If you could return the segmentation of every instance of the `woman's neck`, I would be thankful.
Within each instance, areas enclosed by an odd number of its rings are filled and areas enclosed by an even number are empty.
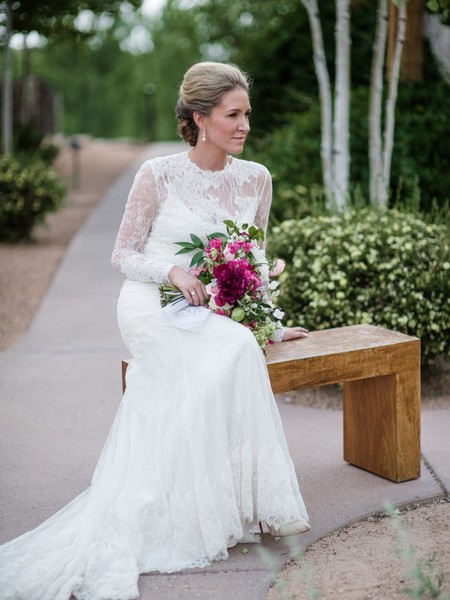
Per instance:
[[[216,171],[223,170],[229,161],[229,158],[226,152],[217,148],[212,150],[207,143],[201,146],[198,145],[189,151],[189,156],[192,162],[194,162],[201,170]]]

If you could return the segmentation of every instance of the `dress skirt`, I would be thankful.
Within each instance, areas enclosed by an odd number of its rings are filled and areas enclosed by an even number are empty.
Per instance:
[[[228,318],[211,313],[197,333],[179,329],[165,321],[160,309],[158,284],[127,281],[123,285],[118,304],[118,319],[123,338],[134,360],[127,372],[127,388],[96,469],[90,488],[36,529],[0,547],[0,600],[68,600],[71,594],[80,600],[129,600],[138,597],[138,577],[140,573],[156,571],[167,573],[206,565],[228,557],[228,549],[240,541],[258,541],[257,528],[259,520],[273,527],[299,519],[308,520],[286,444],[279,414],[271,389],[264,356],[251,331]]]

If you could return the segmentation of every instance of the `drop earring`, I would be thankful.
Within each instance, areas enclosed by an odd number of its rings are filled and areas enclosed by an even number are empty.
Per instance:
[[[206,142],[206,129],[204,128],[202,128],[202,134],[201,138],[202,142]]]

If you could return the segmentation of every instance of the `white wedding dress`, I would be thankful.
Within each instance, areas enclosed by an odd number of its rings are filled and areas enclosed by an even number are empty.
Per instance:
[[[224,228],[224,218],[266,227],[271,198],[271,179],[265,167],[231,157],[222,171],[203,171],[192,163],[187,153],[149,160],[139,170],[131,190],[113,256],[113,266],[127,276],[119,298],[118,316],[121,332],[134,360],[127,374],[127,389],[93,477],[91,487],[36,529],[0,547],[0,600],[68,600],[72,593],[79,600],[127,600],[138,597],[138,574],[151,571],[170,572],[206,565],[228,557],[227,549],[240,541],[256,541],[259,520],[271,526],[308,519],[270,385],[263,354],[249,330],[227,318],[211,313],[197,333],[172,326],[161,315],[158,287],[175,263],[187,268],[191,255],[175,256],[176,242],[189,240],[190,232],[202,236]]]

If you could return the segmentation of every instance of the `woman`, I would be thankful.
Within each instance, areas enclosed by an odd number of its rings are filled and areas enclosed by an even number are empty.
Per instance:
[[[189,239],[190,232],[202,236],[224,227],[224,218],[266,227],[271,200],[271,179],[265,167],[230,157],[241,152],[249,130],[250,105],[246,78],[236,67],[217,63],[199,63],[186,72],[176,110],[182,136],[191,146],[191,151],[143,163],[132,186],[112,258],[113,266],[126,275],[117,310],[121,333],[135,360],[127,373],[127,389],[98,464],[90,488],[38,528],[0,547],[0,600],[67,600],[71,594],[81,600],[137,599],[139,573],[154,571],[167,572],[202,566],[228,557],[227,549],[242,541],[257,541],[259,527],[275,535],[291,535],[309,530],[308,519],[286,444],[262,353],[251,331],[228,318],[210,313],[197,332],[177,328],[161,316],[159,283],[170,282],[179,288],[191,306],[201,306],[207,297],[204,285],[187,270],[189,258],[175,255],[177,241]],[[279,337],[285,340],[308,335],[302,327],[282,330]]]

